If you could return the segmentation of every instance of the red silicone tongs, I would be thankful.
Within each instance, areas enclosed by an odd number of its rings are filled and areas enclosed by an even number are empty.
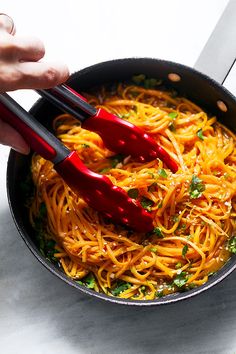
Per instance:
[[[44,158],[53,162],[55,170],[60,174],[67,184],[85,200],[89,205],[117,223],[122,223],[139,232],[147,232],[153,230],[152,218],[150,214],[137,202],[129,197],[124,190],[112,184],[106,176],[95,173],[90,170],[84,165],[75,151],[71,151],[66,147],[31,115],[26,111],[15,101],[5,93],[0,95],[0,106],[1,118],[14,127],[24,138],[33,150],[39,154]]]
[[[175,173],[178,169],[178,165],[176,163],[164,149],[154,141],[151,137],[136,126],[108,112],[101,108],[97,109],[88,103],[85,98],[71,88],[63,84],[47,90],[37,90],[38,93],[66,112],[71,114],[81,122],[83,128],[96,132],[101,136],[106,147],[112,151],[126,155],[130,155],[141,162],[148,161],[158,158],[163,161],[170,170]]]

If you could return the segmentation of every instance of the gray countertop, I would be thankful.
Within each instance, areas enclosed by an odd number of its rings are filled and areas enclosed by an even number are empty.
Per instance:
[[[0,259],[1,263],[0,272],[1,285],[0,300],[0,347],[5,349],[0,353],[9,354],[27,353],[42,354],[55,353],[59,354],[72,353],[171,353],[202,353],[227,354],[236,352],[236,273],[230,276],[220,284],[198,296],[180,303],[165,306],[145,308],[129,307],[108,303],[88,297],[79,293],[55,277],[40,265],[23,243],[14,227],[8,208],[0,211],[0,223],[6,233],[0,237]]]
[[[236,272],[230,276],[217,286],[189,300],[166,306],[143,308],[111,304],[81,294],[48,272],[32,255],[18,234],[9,211],[6,194],[5,177],[8,149],[0,146],[1,167],[0,177],[0,354],[73,354],[77,353],[92,354],[110,353],[127,354],[157,353],[230,354],[236,353]],[[78,5],[78,1],[63,0],[47,2],[47,12],[41,2],[35,2],[8,0],[2,7],[1,11],[11,14],[16,20],[19,32],[26,33],[32,28],[32,33],[42,38],[49,49],[49,57],[60,53],[60,59],[69,63],[72,71],[93,63],[114,57],[143,56],[163,57],[192,66],[224,8],[228,0],[200,0],[196,1],[182,0],[178,2],[173,0],[159,1],[146,0],[145,4],[129,1],[87,1]],[[14,94],[25,107],[30,107],[36,96],[24,92]],[[231,91],[236,92],[236,77],[234,69],[227,83]],[[59,48],[54,36],[60,37],[62,47]],[[73,46],[77,38],[80,44],[77,52]],[[52,15],[56,4],[57,10],[52,23]],[[126,19],[119,28],[121,16]],[[132,31],[127,33],[127,26],[131,26]],[[142,41],[142,31],[147,38]],[[86,27],[86,39],[82,33]],[[93,43],[93,49],[86,43]],[[138,44],[140,35],[142,46]],[[64,20],[66,27],[61,26]],[[85,19],[90,15],[90,21]],[[133,9],[134,2],[137,6]]]

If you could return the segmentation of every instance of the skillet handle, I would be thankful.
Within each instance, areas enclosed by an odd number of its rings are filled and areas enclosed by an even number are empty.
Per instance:
[[[236,0],[230,0],[221,17],[215,27],[210,37],[202,51],[194,66],[194,68],[206,74],[220,83],[223,84],[235,62],[236,58],[236,47],[235,43],[236,39],[236,27],[235,23],[236,15]]]

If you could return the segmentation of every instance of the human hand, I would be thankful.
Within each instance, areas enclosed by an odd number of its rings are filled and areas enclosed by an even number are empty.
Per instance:
[[[66,66],[58,63],[45,63],[38,60],[43,58],[45,51],[43,43],[39,40],[35,38],[14,36],[15,32],[15,28],[14,23],[11,18],[4,14],[0,14],[0,93],[20,89],[34,89],[49,88],[57,85],[65,81],[69,75],[69,71]],[[1,111],[0,113],[0,143],[6,145],[10,146],[14,149],[24,154],[28,154],[30,150],[29,146],[17,131],[1,119]]]

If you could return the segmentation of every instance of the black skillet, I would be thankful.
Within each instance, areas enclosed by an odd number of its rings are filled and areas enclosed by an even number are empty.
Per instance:
[[[183,94],[209,112],[216,115],[227,127],[236,132],[236,98],[220,84],[198,71],[189,67],[168,61],[146,58],[130,58],[110,61],[91,66],[72,75],[67,84],[79,92],[86,91],[101,84],[130,79],[133,75],[141,73],[148,77],[161,79],[165,87],[176,90],[179,95]],[[140,301],[121,299],[98,293],[79,284],[67,277],[62,270],[51,263],[41,254],[37,246],[35,234],[29,223],[27,210],[22,204],[22,193],[19,187],[29,170],[30,158],[11,150],[8,161],[7,176],[7,187],[9,203],[13,218],[20,234],[26,244],[38,260],[51,272],[70,285],[82,292],[101,299],[119,304],[135,305],[142,306],[168,304],[192,297],[206,290],[221,281],[236,268],[236,256],[232,257],[221,270],[211,277],[207,283],[199,287],[186,292],[175,293],[159,299],[148,301]],[[198,69],[211,72],[216,78],[216,71],[218,74],[217,79],[222,83],[235,57],[230,38],[235,38],[232,31],[224,39],[224,32],[226,24],[228,29],[234,27],[234,15],[236,11],[236,2],[231,1],[226,9],[196,65]],[[60,111],[44,99],[39,99],[29,112],[49,128],[52,120]]]

